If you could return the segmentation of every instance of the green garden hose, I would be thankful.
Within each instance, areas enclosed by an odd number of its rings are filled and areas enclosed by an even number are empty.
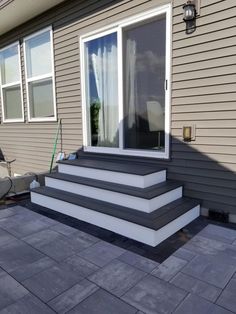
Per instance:
[[[53,164],[56,151],[58,139],[61,127],[61,119],[59,119],[58,124],[57,130],[55,138],[54,143],[53,151],[50,165],[50,173],[52,172]]]

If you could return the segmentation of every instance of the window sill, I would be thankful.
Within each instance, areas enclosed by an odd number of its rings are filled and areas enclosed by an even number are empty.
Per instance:
[[[57,117],[53,117],[51,118],[38,118],[28,119],[29,124],[30,123],[39,122],[55,122],[57,121]]]
[[[2,120],[3,125],[4,124],[11,123],[24,123],[24,118],[20,118],[22,119],[6,119]]]
[[[108,148],[106,147],[93,147],[89,146],[85,147],[84,145],[84,150],[85,152],[89,152],[105,154],[110,154],[126,156],[146,157],[153,158],[161,159],[165,159],[165,160],[170,158],[168,150],[162,152],[158,151],[139,150],[131,149]]]

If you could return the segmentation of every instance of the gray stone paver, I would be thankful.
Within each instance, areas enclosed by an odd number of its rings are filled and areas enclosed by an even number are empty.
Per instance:
[[[198,295],[208,300],[208,301],[215,302],[223,290],[212,285],[206,283],[193,277],[187,275],[183,273],[179,272],[170,282],[176,286],[181,288],[187,291]]]
[[[62,223],[58,223],[56,224],[49,229],[51,229],[60,233],[66,236],[69,236],[76,232],[78,232],[78,230],[74,228],[69,226]]]
[[[20,282],[21,282],[42,271],[56,264],[56,262],[50,258],[46,256],[43,256],[43,257],[31,263],[30,263],[20,266],[15,270],[11,272],[11,276],[13,277]]]
[[[153,270],[159,266],[159,263],[158,263],[147,258],[141,256],[132,252],[125,252],[125,253],[118,257],[118,259],[128,264],[148,273],[152,272]]]
[[[103,241],[86,233],[53,220],[20,206],[0,210],[0,314],[25,314],[52,313],[111,314],[154,314],[170,313],[181,314],[203,314],[207,313],[222,314],[236,313],[236,230],[232,230],[213,225],[209,225],[161,264]]]
[[[205,255],[207,256],[198,256],[186,265],[181,271],[186,274],[191,276],[222,289],[225,287],[233,275],[236,271],[236,263],[232,264],[226,257],[224,260],[224,264],[222,264],[222,261],[215,256]]]
[[[135,314],[138,310],[134,308],[116,297],[101,289],[98,290],[98,291],[93,294],[70,311],[69,310],[68,314]]]
[[[76,232],[69,235],[71,236],[66,236],[57,232],[53,230],[44,230],[25,238],[23,238],[26,242],[38,249],[43,253],[52,258],[58,261],[61,261],[76,253],[85,249],[92,245],[98,241],[95,237],[88,235],[82,232]]]
[[[4,230],[0,228],[0,247],[4,246],[4,245],[9,243],[10,242],[15,239],[15,237],[11,235],[11,234]]]
[[[32,212],[32,216],[34,214],[38,215],[39,214],[35,213],[28,209],[22,206],[17,205],[15,206],[6,208],[6,209],[0,211],[0,220],[1,218],[1,217],[5,217],[14,215],[18,214],[22,215],[27,214],[31,214]]]
[[[106,265],[116,258],[126,252],[124,249],[120,248],[109,243],[102,241],[100,241],[79,253],[78,254],[83,258],[84,258],[98,266],[102,267]]]
[[[71,288],[67,290],[63,293],[58,296],[48,303],[57,313],[66,313],[89,296],[99,289],[96,285],[92,283],[85,279]]]
[[[227,259],[229,264],[231,262],[234,266],[236,262],[236,247],[233,245],[227,245],[225,248],[225,250],[219,254],[218,255],[217,257],[224,262],[224,259]]]
[[[23,280],[23,285],[31,292],[37,296],[43,301],[47,302],[54,298],[82,280],[82,277],[79,276],[72,271],[70,271],[65,267],[60,265],[56,265],[41,272],[24,281]]]
[[[22,240],[34,247],[38,249],[39,249],[45,245],[46,245],[56,240],[61,236],[58,232],[48,229],[46,229],[35,233],[29,236],[22,238]]]
[[[178,307],[176,311],[174,311],[174,314],[211,314],[209,313],[216,314],[231,314],[233,313],[225,309],[198,296],[193,294],[189,294],[182,304]]]
[[[61,261],[61,265],[63,265],[74,272],[78,275],[84,278],[88,277],[90,275],[96,271],[100,269],[99,267],[94,264],[93,264],[77,255],[72,255],[74,256],[71,256],[62,262]]]
[[[230,229],[219,226],[211,225],[207,225],[199,234],[199,235],[215,240],[231,244],[236,240],[236,234],[235,230]]]
[[[5,270],[10,273],[17,270],[19,267],[23,267],[36,261],[44,257],[44,255],[37,250],[36,250],[22,241],[17,239],[15,239],[10,242],[4,246],[0,247],[0,267],[1,267]]]
[[[0,213],[0,219],[6,218],[11,216],[15,215],[14,211],[11,210],[11,208],[6,208],[8,209],[1,210]]]
[[[18,213],[9,217],[4,218],[0,219],[0,227],[8,232],[18,238],[21,238],[47,228],[54,224],[54,221],[50,219],[45,219],[46,217],[41,216],[33,212],[29,211],[25,212],[21,213],[23,214]]]
[[[96,284],[106,290],[119,297],[122,295],[135,285],[138,281],[142,279],[146,274],[145,272],[141,271],[134,267],[122,262],[118,260],[113,260],[112,262],[100,270],[99,270],[92,275],[88,277],[90,281],[94,282]]]
[[[188,262],[184,260],[174,256],[171,256],[165,260],[159,267],[154,270],[151,274],[157,277],[166,281],[168,281],[172,279],[187,263]]]
[[[28,291],[19,283],[4,271],[1,271],[0,274],[0,309],[2,309],[7,306],[28,294]]]
[[[217,304],[218,304],[234,313],[236,313],[236,276],[234,276],[230,281],[226,288],[225,289],[222,293],[220,297],[217,302]]]
[[[30,217],[34,219],[38,219],[46,222],[48,226],[52,226],[59,223],[57,221],[48,217],[42,215],[27,208],[22,206],[18,206],[19,205],[9,208],[9,212],[10,210],[14,215],[18,215],[24,218],[25,220],[25,217]]]
[[[162,314],[171,313],[186,296],[187,292],[171,284],[153,276],[149,275],[142,280],[136,285],[127,292],[122,298],[123,300],[144,312],[150,314]]]
[[[187,261],[191,261],[194,257],[196,257],[197,254],[194,253],[182,247],[181,248],[174,252],[173,256],[175,256],[179,258]]]
[[[6,307],[1,311],[0,310],[0,314],[54,314],[56,313],[52,310],[45,304],[37,298],[31,294],[29,293],[24,297],[20,299],[16,302]]]
[[[183,248],[188,250],[196,254],[209,255],[215,255],[220,252],[223,252],[225,249],[227,244],[225,243],[204,237],[200,236],[201,235],[197,235],[194,237],[183,246]]]

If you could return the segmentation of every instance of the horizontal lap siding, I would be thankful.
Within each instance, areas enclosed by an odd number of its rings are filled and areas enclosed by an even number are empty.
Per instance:
[[[4,36],[0,37],[0,43],[1,47],[20,39],[27,35],[50,25],[53,25],[54,35],[54,52],[56,89],[57,111],[57,116],[62,119],[62,137],[60,137],[57,147],[57,151],[64,150],[67,154],[74,151],[82,146],[82,128],[80,87],[79,46],[78,38],[80,27],[80,19],[83,27],[90,23],[88,14],[98,11],[102,12],[100,15],[104,21],[111,5],[116,10],[120,9],[120,1],[99,1],[93,0],[89,1],[85,1],[69,1],[47,12]],[[24,85],[24,105],[25,123],[19,123],[5,124],[1,123],[0,128],[0,146],[8,160],[16,157],[16,161],[13,165],[13,172],[17,173],[36,172],[48,170],[52,153],[55,135],[57,128],[57,122],[48,123],[27,123],[26,93]],[[23,51],[21,46],[22,55],[21,53],[23,80],[24,78],[24,66]],[[132,1],[124,1],[125,4]]]
[[[11,124],[1,124],[0,129],[0,146],[8,159],[16,158],[16,162],[13,165],[13,171],[17,173],[35,172],[39,172],[48,170],[52,153],[55,135],[57,128],[57,122],[31,123],[27,123],[26,93],[24,85],[24,97],[25,123]],[[62,74],[57,69],[56,59],[61,55],[54,49],[55,65],[56,92],[57,104],[57,117],[62,119],[62,135],[59,139],[57,151],[63,150],[67,153],[74,151],[82,144],[82,134],[81,111],[80,100],[79,81],[74,79],[70,74],[70,72]],[[0,42],[1,46],[22,38],[27,35],[50,25],[54,26],[57,21],[61,20],[62,16],[66,16],[79,9],[78,4],[82,7],[88,7],[89,1],[69,1],[65,5],[61,5],[35,19],[0,38]],[[77,38],[74,45],[68,44],[68,56],[71,52],[75,57],[72,66],[77,79],[79,70],[78,43]],[[24,67],[23,52],[22,54],[22,67]],[[68,91],[67,89],[63,95],[64,87],[68,86]],[[67,102],[62,102],[67,95]],[[62,57],[66,60],[66,55]],[[70,58],[67,63],[70,64]],[[23,71],[23,79],[24,77],[24,68]],[[57,83],[58,76],[60,78]],[[72,94],[70,98],[70,90]],[[95,3],[97,1],[90,1]]]
[[[227,211],[236,214],[236,2],[232,0],[219,1],[215,0],[201,0],[201,7],[200,16],[197,20],[197,29],[192,35],[185,35],[184,30],[185,25],[182,21],[182,5],[184,1],[175,0],[173,12],[173,48],[172,71],[172,113],[171,117],[172,133],[172,161],[169,170],[169,178],[185,181],[185,194],[191,197],[196,197],[203,200],[204,207]],[[188,144],[182,142],[182,129],[183,125],[196,125],[196,140]]]
[[[236,61],[236,2],[232,0],[201,0],[201,9],[196,31],[190,35],[185,35],[185,25],[182,18],[184,0],[173,0],[173,16],[172,67],[171,130],[172,138],[171,157],[170,161],[155,160],[155,163],[168,167],[168,177],[185,182],[185,195],[203,199],[203,206],[218,209],[224,209],[235,213],[236,193]],[[62,130],[62,150],[68,153],[77,149],[82,146],[82,128],[81,105],[79,36],[125,18],[168,2],[168,0],[126,0],[120,1],[104,0],[100,1],[96,0],[69,0],[12,32],[0,38],[0,45],[3,46],[41,28],[52,24],[54,31],[54,48],[57,109],[58,117],[62,119],[63,126]],[[40,171],[47,170],[50,160],[57,123],[26,123],[22,124],[0,124],[0,145],[9,158],[18,158],[14,168],[15,172]],[[182,126],[196,125],[196,140],[188,144],[182,141]],[[58,150],[61,146],[59,141]]]
[[[59,138],[57,151],[64,150],[67,154],[74,151],[82,146],[82,124],[81,101],[80,76],[79,36],[89,31],[121,19],[168,2],[167,0],[157,0],[153,1],[145,0],[125,0],[121,1],[113,0],[69,0],[47,12],[0,38],[0,46],[3,47],[8,44],[26,36],[49,25],[53,25],[54,49],[55,75],[57,108],[57,116],[62,119],[62,138]],[[26,122],[15,124],[0,124],[0,146],[8,159],[17,158],[13,166],[13,172],[20,173],[42,171],[48,170],[52,153],[55,135],[57,128],[57,122],[47,123],[27,123],[26,95],[25,86],[24,87],[24,110]],[[23,51],[21,46],[22,71],[24,80],[24,66]]]

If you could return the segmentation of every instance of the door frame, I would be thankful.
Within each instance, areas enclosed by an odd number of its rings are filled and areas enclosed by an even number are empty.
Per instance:
[[[120,21],[99,29],[80,36],[80,53],[81,85],[82,107],[83,146],[85,152],[90,152],[108,154],[114,154],[128,156],[135,156],[156,158],[163,159],[169,159],[170,155],[170,125],[171,107],[170,103],[171,97],[171,50],[172,44],[171,39],[172,37],[171,4],[167,4],[134,16]],[[127,26],[143,21],[165,13],[166,15],[166,56],[165,73],[166,73],[165,82],[165,150],[161,152],[157,151],[134,149],[125,149],[123,143],[123,105],[123,73],[122,42],[122,29]],[[86,101],[85,78],[85,43],[91,40],[117,31],[118,62],[118,95],[119,117],[119,147],[115,148],[103,147],[88,146],[88,130]]]

